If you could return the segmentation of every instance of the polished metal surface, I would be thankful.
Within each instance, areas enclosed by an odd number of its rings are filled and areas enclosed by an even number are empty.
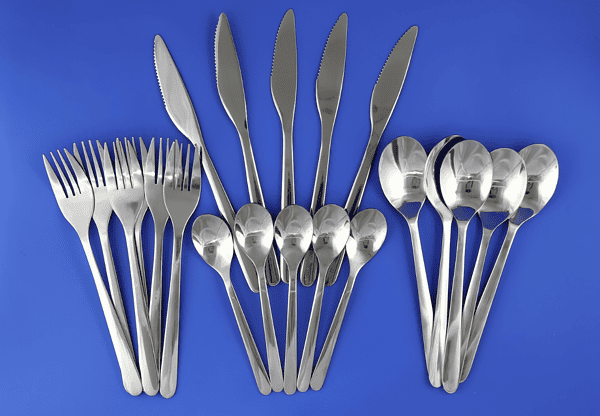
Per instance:
[[[166,45],[160,35],[156,35],[154,41],[154,60],[157,77],[166,110],[177,129],[194,144],[197,149],[202,149],[202,165],[208,181],[211,187],[219,211],[228,224],[230,228],[234,227],[235,212],[205,146],[194,108],[184,83]],[[251,290],[256,293],[258,292],[258,283],[256,271],[251,261],[243,252],[236,241],[234,241],[234,248],[244,275]]]
[[[487,283],[475,312],[468,346],[462,368],[461,380],[465,380],[471,370],[474,359],[498,286],[503,269],[516,233],[522,224],[536,215],[547,203],[553,195],[557,185],[559,173],[558,160],[550,148],[542,144],[535,144],[522,149],[519,153],[525,163],[527,174],[527,185],[525,195],[519,207],[509,220],[507,233]]]
[[[138,254],[138,259],[140,270],[141,279],[143,287],[143,293],[145,297],[145,303],[149,304],[148,296],[147,279],[144,260],[141,229],[142,230],[143,221],[148,210],[148,205],[145,197],[137,217],[134,229],[134,233],[136,245],[136,249]],[[139,138],[140,148],[140,158],[138,162],[142,170],[142,174],[144,174],[145,162],[146,162],[147,150],[141,137]],[[132,137],[131,142],[136,156],[137,158],[137,151],[134,137]]]
[[[262,361],[257,347],[238,299],[230,278],[230,268],[234,250],[232,236],[226,223],[221,219],[212,215],[207,214],[199,216],[194,222],[192,229],[192,241],[199,254],[221,277],[225,286],[250,363],[259,391],[266,396],[272,391],[268,375]]]
[[[73,155],[77,160],[81,166],[86,168],[88,177],[91,184],[94,196],[94,204],[93,219],[96,225],[101,245],[110,293],[113,304],[129,346],[133,355],[134,349],[132,342],[128,323],[119,284],[113,259],[108,230],[108,227],[113,211],[109,198],[108,190],[105,183],[102,170],[91,141],[88,142],[93,162],[93,167],[87,152],[84,142],[80,142],[85,158],[85,165],[80,155],[76,143],[73,144]],[[98,140],[97,145],[101,160],[103,153],[103,148]]]
[[[266,262],[273,245],[274,231],[272,219],[268,211],[260,205],[251,203],[240,208],[235,219],[234,235],[241,247],[254,264],[258,272],[258,278],[261,307],[267,354],[267,359],[272,390],[279,393],[283,388],[283,376],[273,320],[267,288],[265,273]]]
[[[426,367],[430,352],[433,326],[433,310],[421,244],[418,221],[420,211],[426,198],[424,175],[427,154],[419,142],[410,137],[404,136],[395,139],[384,148],[379,163],[379,178],[384,194],[390,203],[407,221],[411,237],[419,303]]]
[[[492,183],[492,159],[486,148],[479,142],[472,140],[466,140],[455,145],[444,158],[440,170],[440,184],[442,195],[447,206],[452,212],[457,224],[458,233],[455,265],[449,312],[446,343],[446,356],[443,369],[442,380],[445,391],[449,393],[454,393],[458,387],[460,374],[461,346],[461,334],[464,270],[467,229],[471,219],[482,206],[489,195]]]
[[[94,211],[94,192],[84,171],[77,161],[69,152],[64,150],[75,175],[75,177],[67,165],[61,153],[57,151],[69,179],[65,175],[51,152],[51,156],[61,179],[58,178],[47,158],[43,155],[44,164],[52,189],[60,209],[64,217],[73,227],[79,236],[91,270],[99,297],[103,313],[105,318],[121,372],[124,388],[130,394],[136,396],[142,393],[142,384],[133,351],[130,346],[130,338],[127,327],[122,325],[112,300],[107,290],[94,256],[89,237],[89,227]]]
[[[275,233],[275,239],[281,254],[290,271],[289,280],[287,319],[286,332],[286,343],[284,373],[284,389],[287,394],[292,394],[296,391],[297,377],[297,276],[299,264],[310,246],[313,233],[313,224],[311,214],[305,209],[297,205],[289,205],[282,209],[276,219],[274,227]]]
[[[215,60],[217,84],[220,99],[227,113],[235,126],[239,136],[242,148],[247,182],[251,203],[256,203],[265,207],[264,200],[256,166],[249,134],[245,96],[241,72],[236,50],[228,20],[224,12],[219,18],[215,36]],[[267,260],[267,268],[266,277],[268,285],[275,285],[279,283],[280,279],[279,267],[273,247]]]
[[[464,140],[461,136],[453,135],[442,140],[430,152],[425,165],[425,191],[428,199],[440,216],[442,223],[442,240],[438,278],[437,296],[435,304],[434,321],[430,353],[427,361],[430,383],[436,388],[441,386],[441,372],[444,364],[448,305],[449,272],[450,256],[450,242],[453,214],[443,202],[439,188],[439,168],[445,156],[454,145]]]
[[[306,336],[298,376],[297,387],[301,392],[305,392],[309,386],[313,367],[315,350],[321,310],[326,273],[331,263],[343,250],[349,237],[350,229],[350,220],[345,210],[338,206],[330,204],[319,209],[313,218],[313,231],[312,244],[319,262],[319,272]]]
[[[380,139],[396,105],[409,67],[418,30],[417,26],[412,26],[397,42],[387,59],[372,92],[370,107],[371,133],[360,167],[355,178],[344,208],[352,218],[358,211]],[[343,251],[332,264],[327,274],[326,283],[331,286],[337,278],[344,255]]]
[[[345,70],[348,19],[346,13],[342,13],[333,27],[328,37],[322,57],[316,84],[316,98],[321,124],[321,143],[315,180],[310,209],[311,216],[317,212],[325,203],[328,169],[332,136],[339,105]],[[316,279],[318,270],[318,261],[314,252],[310,246],[302,265],[300,275],[300,281],[305,286],[311,286]]]
[[[126,140],[124,150],[122,142],[118,140],[112,145],[115,156],[114,171],[108,147],[105,143],[103,158],[104,174],[111,204],[115,213],[122,224],[126,238],[133,292],[136,328],[138,344],[138,357],[144,392],[149,395],[155,395],[159,388],[159,374],[153,347],[149,319],[148,307],[143,292],[142,276],[140,271],[134,232],[134,227],[144,200],[143,174],[134,150],[130,142]]]
[[[524,196],[527,183],[527,174],[525,163],[519,154],[511,149],[501,148],[490,152],[493,164],[493,177],[491,189],[488,197],[478,213],[482,226],[482,237],[476,261],[469,285],[462,312],[461,359],[461,369],[467,349],[472,322],[479,293],[482,274],[490,239],[495,229],[513,215],[516,211]]]
[[[281,121],[283,138],[282,183],[281,194],[281,209],[295,203],[295,192],[293,150],[293,125],[296,102],[297,80],[297,60],[295,18],[293,10],[289,9],[282,20],[276,37],[271,74],[271,91],[274,103]],[[285,283],[289,283],[289,272],[281,254],[279,263],[281,278]]]
[[[381,212],[375,209],[367,209],[358,213],[352,220],[350,226],[350,235],[346,244],[346,251],[349,259],[350,267],[349,276],[326,338],[320,355],[311,378],[310,386],[314,390],[320,390],[324,382],[348,304],[358,273],[367,262],[372,259],[381,247],[387,235],[387,224],[385,218]]]
[[[162,291],[163,244],[164,232],[169,216],[165,203],[163,191],[164,170],[163,159],[163,147],[162,138],[160,138],[158,146],[158,166],[156,166],[156,159],[155,140],[153,138],[149,146],[144,168],[144,180],[145,198],[149,207],[154,223],[154,244],[153,267],[151,285],[149,308],[149,316],[154,348],[159,370],[160,370],[160,359],[162,355],[162,305],[163,289]],[[169,140],[167,139],[167,151],[169,148]]]
[[[201,188],[201,169],[200,158],[201,148],[197,148],[194,154],[190,177],[190,157],[191,149],[188,143],[185,167],[182,169],[182,146],[176,140],[172,145],[167,155],[164,175],[163,194],[164,200],[173,228],[173,249],[169,293],[161,364],[160,381],[160,392],[163,397],[168,398],[174,396],[177,385],[178,361],[179,327],[180,297],[181,267],[182,245],[185,228],[199,201]]]

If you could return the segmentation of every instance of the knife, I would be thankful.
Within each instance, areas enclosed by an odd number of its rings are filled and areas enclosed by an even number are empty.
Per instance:
[[[180,132],[185,136],[198,148],[202,148],[202,165],[214,195],[219,211],[233,230],[235,222],[235,212],[206,149],[192,102],[178,70],[161,36],[156,34],[154,41],[154,59],[156,72],[165,107],[171,119]],[[258,293],[258,278],[253,264],[235,241],[235,250],[248,285],[253,292]]]
[[[293,10],[289,9],[285,14],[282,20],[276,37],[271,74],[271,91],[274,103],[281,121],[283,138],[282,183],[281,194],[281,209],[295,203],[294,169],[293,160],[293,125],[296,101],[297,83],[297,58],[295,24],[295,18]],[[289,283],[289,272],[286,264],[282,256],[280,256],[280,274],[283,281]]]
[[[345,69],[347,37],[347,13],[342,13],[329,34],[322,57],[316,84],[316,99],[321,121],[321,145],[310,210],[312,216],[325,204],[325,198],[331,142],[333,130],[339,105]],[[311,246],[305,256],[300,273],[300,280],[304,286],[312,286],[317,276],[318,260]]]
[[[227,17],[223,12],[219,18],[215,38],[215,60],[218,92],[223,105],[226,111],[236,128],[241,142],[245,166],[247,183],[250,196],[250,202],[265,206],[249,136],[245,96],[240,67],[235,46]],[[280,279],[279,268],[274,249],[272,248],[267,259],[266,274],[267,282],[272,286],[278,284]]]
[[[410,64],[418,30],[417,26],[412,26],[397,42],[387,59],[372,92],[371,103],[371,134],[359,169],[356,176],[344,208],[351,219],[358,212],[364,191],[372,166],[379,142],[397,102]],[[336,281],[345,253],[344,249],[330,266],[327,273],[326,284],[331,285]]]

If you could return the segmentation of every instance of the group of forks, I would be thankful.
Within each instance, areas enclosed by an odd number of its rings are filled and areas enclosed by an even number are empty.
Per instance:
[[[142,391],[151,396],[159,392],[166,398],[174,396],[177,379],[181,261],[182,241],[185,228],[199,201],[201,186],[201,150],[196,150],[190,167],[191,148],[188,144],[186,162],[183,168],[183,146],[176,141],[169,145],[163,169],[163,155],[162,138],[159,143],[157,167],[154,138],[147,151],[141,137],[139,141],[141,164],[133,139],[118,140],[112,144],[114,160],[111,156],[108,144],[97,141],[98,158],[91,141],[88,142],[91,159],[82,141],[83,160],[75,143],[72,153],[64,149],[68,164],[61,152],[56,150],[63,169],[51,151],[50,155],[56,168],[58,177],[48,159],[43,155],[45,167],[60,210],[79,236],[89,263],[121,371],[125,390],[132,395],[139,395]],[[137,338],[138,367],[112,256],[108,232],[108,225],[113,212],[117,215],[125,232],[132,284]],[[164,336],[162,341],[162,256],[164,231],[169,218],[173,226],[173,249],[171,275]],[[151,212],[155,226],[155,242],[153,268],[149,300],[141,243],[141,225],[148,208]],[[107,290],[90,243],[89,229],[92,218],[98,229],[110,293]]]

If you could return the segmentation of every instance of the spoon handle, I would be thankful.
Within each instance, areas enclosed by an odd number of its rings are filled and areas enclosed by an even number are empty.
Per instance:
[[[449,271],[450,253],[450,244],[452,217],[446,219],[442,219],[442,225],[443,229],[440,265],[438,279],[438,285],[434,318],[434,325],[432,335],[432,341],[429,362],[429,378],[431,385],[437,388],[441,386],[441,373],[443,366],[445,355],[445,348],[448,302]]]
[[[230,280],[226,285],[227,292],[243,342],[249,359],[253,374],[260,392],[265,395],[268,395],[271,391],[271,387],[268,375],[263,363],[244,314],[232,284],[231,284]]]
[[[315,366],[310,383],[311,388],[316,391],[320,390],[323,385],[337,340],[345,314],[356,279],[357,274],[359,270],[351,270],[342,295],[334,316],[320,355]]]
[[[519,225],[509,222],[507,233],[500,251],[482,295],[481,299],[475,313],[467,350],[462,368],[461,380],[465,380],[471,370],[474,359],[491,307],[500,279],[504,267],[511,247]]]
[[[269,371],[272,390],[279,393],[283,388],[283,376],[276,336],[267,288],[265,272],[265,262],[263,262],[261,267],[257,267],[259,288],[261,307],[267,355],[268,366]]]
[[[443,386],[445,391],[449,393],[454,393],[458,387],[460,370],[461,326],[462,310],[463,288],[465,253],[465,245],[469,221],[457,221],[457,226],[458,232],[455,264],[449,312],[449,318],[447,330],[446,349],[446,356],[443,369]]]
[[[477,300],[479,292],[483,269],[491,237],[495,230],[483,228],[481,241],[474,269],[470,281],[463,309],[462,321],[461,350],[461,369],[464,362],[467,348]],[[460,382],[465,381],[462,378]]]
[[[297,386],[299,391],[304,392],[307,390],[310,384],[311,373],[313,368],[315,349],[321,311],[323,295],[327,270],[326,265],[319,264],[319,275],[317,279],[317,283],[309,321],[299,372]]]
[[[283,149],[282,172],[281,205],[281,210],[289,205],[295,204],[295,188],[294,171],[293,148],[293,137],[292,126],[291,125],[283,127]],[[290,271],[287,264],[282,254],[280,254],[279,262],[280,270],[280,276],[284,283],[288,283],[290,278]],[[282,125],[284,124],[282,118]]]
[[[289,277],[288,302],[286,332],[286,340],[284,378],[284,389],[287,394],[292,394],[296,391],[297,375],[297,266]]]
[[[422,329],[423,342],[425,355],[426,367],[429,368],[428,362],[429,358],[429,354],[431,347],[431,341],[433,329],[433,311],[430,292],[429,290],[419,231],[418,224],[418,216],[408,222],[411,238],[416,278],[420,312]]]

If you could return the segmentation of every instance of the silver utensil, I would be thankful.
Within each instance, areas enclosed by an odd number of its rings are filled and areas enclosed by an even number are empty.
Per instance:
[[[470,221],[481,207],[489,195],[492,183],[492,160],[489,153],[481,143],[473,140],[466,140],[455,145],[444,158],[440,170],[440,183],[442,195],[447,206],[452,212],[457,224],[458,233],[455,266],[452,287],[447,332],[445,365],[443,369],[442,379],[444,390],[449,393],[455,392],[458,386],[460,373],[461,327],[464,271],[465,253],[467,231]]]
[[[292,394],[296,391],[297,375],[297,279],[298,267],[311,243],[313,232],[313,224],[311,216],[307,210],[297,205],[289,205],[282,209],[275,221],[275,239],[283,258],[290,272],[289,278],[285,357],[284,372],[284,389],[287,394]]]
[[[440,216],[442,223],[442,240],[438,278],[437,296],[435,304],[434,321],[431,344],[431,348],[427,362],[430,383],[436,388],[441,386],[441,372],[444,367],[447,322],[448,314],[448,298],[451,230],[453,214],[443,202],[439,188],[439,168],[445,156],[454,145],[464,140],[461,136],[453,135],[442,140],[430,152],[425,165],[425,186],[428,199]]]
[[[313,390],[320,390],[324,382],[347,307],[358,273],[362,268],[378,251],[385,240],[387,232],[387,224],[385,218],[381,212],[375,209],[367,209],[358,213],[352,220],[350,226],[350,235],[346,244],[346,250],[350,264],[350,271],[349,276],[329,330],[322,350],[312,375],[310,385]]]
[[[418,30],[417,26],[412,26],[397,42],[387,59],[372,92],[370,107],[371,111],[371,134],[359,169],[355,178],[344,208],[350,217],[354,216],[358,211],[380,139],[392,114],[400,94],[409,66]],[[334,260],[327,274],[326,284],[330,285],[334,283],[339,273],[345,252],[343,249],[339,256]]]
[[[185,228],[199,201],[201,188],[201,169],[200,158],[201,148],[195,151],[190,175],[189,163],[191,150],[188,143],[186,163],[182,171],[182,147],[175,140],[167,156],[164,175],[163,194],[164,200],[173,228],[173,250],[170,283],[160,377],[160,392],[163,397],[170,398],[175,394],[177,384],[178,362],[179,325],[182,240]]]
[[[148,296],[147,279],[146,275],[143,250],[142,237],[142,229],[143,221],[148,210],[148,205],[145,197],[144,199],[136,221],[134,229],[135,240],[140,268],[140,272],[142,277],[143,291],[146,305],[149,305]],[[140,158],[139,162],[142,170],[142,174],[144,174],[145,162],[146,162],[147,150],[141,137],[139,137],[140,149]],[[137,158],[137,151],[134,137],[132,137],[131,142],[136,156]]]
[[[265,273],[266,262],[273,245],[274,232],[272,219],[268,211],[260,205],[251,203],[241,207],[236,216],[234,232],[235,237],[244,251],[253,262],[258,273],[258,278],[261,308],[267,353],[267,357],[271,386],[274,392],[280,392],[283,388],[283,377],[279,353],[268,294]]]
[[[325,203],[325,199],[330,151],[333,131],[339,105],[345,69],[347,34],[347,13],[342,13],[333,27],[328,37],[322,57],[316,83],[316,99],[321,121],[321,144],[310,210],[310,214],[314,215]],[[317,274],[318,261],[313,250],[310,246],[302,264],[300,274],[300,281],[305,286],[311,286],[315,281]]]
[[[85,167],[93,190],[94,198],[94,204],[93,219],[96,225],[100,240],[111,298],[128,344],[133,355],[134,351],[125,310],[113,258],[108,231],[108,225],[113,212],[108,193],[101,168],[90,139],[89,143],[90,151],[94,163],[93,168],[84,143],[83,141],[81,144],[85,159],[85,165],[80,155],[76,143],[73,144],[73,155],[82,167]],[[99,141],[97,141],[98,151],[102,159],[103,150]]]
[[[253,154],[252,147],[249,135],[245,96],[241,72],[236,50],[231,31],[226,15],[222,13],[219,18],[215,36],[215,61],[217,80],[217,87],[222,104],[237,130],[240,140],[243,153],[247,182],[250,198],[250,202],[265,206],[264,200]],[[280,280],[279,267],[273,247],[267,260],[266,280],[269,285],[277,285]]]
[[[295,204],[294,167],[293,160],[293,125],[296,101],[297,81],[297,58],[295,24],[295,18],[293,10],[289,9],[285,14],[282,20],[276,37],[270,81],[273,100],[281,121],[283,136],[282,186],[281,197],[281,210],[289,205]],[[280,253],[280,276],[285,283],[289,283],[289,270]]]
[[[522,149],[519,154],[525,162],[527,173],[527,189],[524,197],[519,207],[508,222],[508,231],[478,305],[474,317],[468,346],[462,370],[461,381],[466,379],[472,367],[473,362],[491,307],[500,279],[505,264],[514,238],[521,225],[539,213],[553,196],[558,181],[559,171],[558,160],[550,148],[542,144],[535,144]]]
[[[406,136],[402,136],[395,139],[384,148],[379,163],[379,178],[384,194],[392,206],[404,217],[407,222],[411,238],[416,278],[426,366],[428,361],[433,327],[433,310],[423,255],[418,224],[419,213],[426,199],[424,173],[427,155],[420,143],[414,139]]]
[[[143,388],[147,395],[155,395],[159,388],[159,376],[152,341],[147,305],[143,293],[142,277],[140,271],[134,233],[135,223],[142,205],[144,197],[143,178],[140,166],[131,144],[127,139],[125,143],[126,149],[125,151],[119,139],[113,145],[115,157],[115,167],[114,171],[107,144],[104,145],[103,162],[104,174],[111,204],[115,213],[121,222],[125,233],[133,291],[136,328],[138,344],[138,356]]]
[[[225,286],[250,363],[259,391],[266,396],[272,391],[268,375],[261,358],[230,278],[230,268],[234,250],[232,236],[227,225],[221,218],[208,214],[199,216],[194,222],[192,229],[192,238],[194,246],[200,255],[221,277]]]
[[[319,209],[313,218],[313,232],[312,243],[319,262],[319,270],[314,297],[298,375],[297,387],[299,391],[304,392],[308,389],[312,371],[323,296],[326,274],[331,263],[343,250],[349,237],[350,229],[350,221],[348,215],[344,209],[338,206],[330,204]]]
[[[493,178],[490,193],[486,201],[478,213],[482,226],[482,237],[476,261],[469,285],[462,312],[461,359],[461,368],[466,354],[472,322],[474,315],[485,260],[491,237],[497,227],[510,218],[518,208],[525,194],[527,182],[527,174],[525,163],[519,154],[512,149],[502,148],[490,152],[493,164]]]
[[[182,79],[172,58],[162,38],[156,34],[154,41],[154,60],[159,85],[167,113],[180,132],[188,138],[197,149],[202,149],[202,165],[216,201],[219,211],[232,230],[234,226],[235,212],[205,146],[196,115],[192,103]],[[253,264],[239,246],[238,242],[234,240],[234,249],[247,282],[251,290],[256,293],[258,292],[258,283],[257,274]]]
[[[136,396],[142,393],[142,384],[134,355],[129,343],[131,338],[126,335],[127,327],[123,326],[104,283],[91,246],[89,236],[89,227],[94,211],[94,193],[91,185],[82,168],[72,155],[65,149],[66,155],[75,174],[75,178],[71,172],[60,152],[57,151],[69,179],[64,174],[52,153],[50,153],[61,179],[58,178],[47,158],[43,155],[44,164],[52,189],[60,209],[64,217],[74,228],[81,242],[89,264],[113,345],[121,372],[124,388],[130,394]]]
[[[144,182],[145,198],[149,207],[154,223],[154,247],[153,266],[149,307],[149,317],[152,334],[154,349],[158,367],[160,371],[160,361],[162,354],[162,297],[163,293],[162,286],[163,244],[164,232],[169,216],[165,203],[163,191],[164,168],[163,161],[163,151],[162,138],[160,138],[158,148],[158,165],[156,168],[155,159],[156,159],[155,142],[154,137],[150,143],[145,165],[144,170]],[[168,138],[167,140],[167,149],[170,148]]]

